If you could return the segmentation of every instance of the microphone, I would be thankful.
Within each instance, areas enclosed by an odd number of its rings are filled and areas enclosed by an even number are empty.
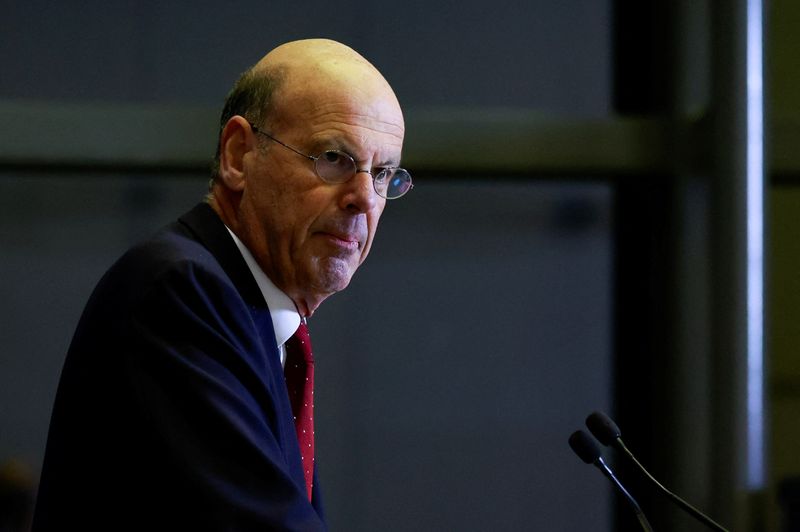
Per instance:
[[[583,430],[577,430],[569,438],[568,442],[573,451],[586,463],[595,465],[617,488],[622,493],[633,509],[642,527],[645,532],[653,532],[652,528],[637,502],[616,477],[612,471],[602,458],[600,450],[591,438]]]
[[[607,416],[603,412],[595,411],[586,418],[586,425],[594,436],[605,446],[612,446],[624,454],[676,505],[709,528],[722,532],[729,532],[727,530],[665,487],[649,473],[626,446],[621,438],[621,432],[617,425]]]

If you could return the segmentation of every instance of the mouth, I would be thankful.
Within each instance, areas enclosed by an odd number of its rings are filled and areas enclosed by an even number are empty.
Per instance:
[[[357,236],[353,235],[334,233],[326,232],[322,232],[321,235],[331,244],[335,247],[350,252],[357,251],[361,247],[360,240]]]

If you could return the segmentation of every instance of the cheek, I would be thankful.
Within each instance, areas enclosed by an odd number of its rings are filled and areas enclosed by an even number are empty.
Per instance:
[[[262,221],[264,228],[282,241],[290,241],[289,248],[301,246],[307,235],[309,227],[318,214],[314,206],[319,204],[308,190],[300,189],[296,186],[289,186],[293,183],[292,177],[288,175],[287,179],[273,180],[270,187],[262,192],[256,194],[254,206],[257,210],[256,214]]]
[[[253,186],[244,196],[242,205],[243,225],[242,230],[249,234],[249,244],[257,249],[251,249],[264,261],[270,262],[273,266],[285,263],[295,238],[294,231],[295,222],[293,218],[295,211],[286,208],[287,203],[283,201],[280,195],[268,190],[254,190]]]
[[[330,203],[327,199],[318,197],[313,194],[307,194],[294,198],[294,208],[282,209],[283,235],[290,240],[287,244],[291,255],[297,260],[305,256],[316,256],[323,255],[326,249],[324,244],[315,233],[329,225],[325,223],[328,218],[326,207],[329,207]]]

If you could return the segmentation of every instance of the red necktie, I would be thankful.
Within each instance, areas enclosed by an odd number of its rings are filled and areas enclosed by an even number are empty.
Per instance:
[[[294,417],[296,431],[303,463],[303,468],[309,500],[311,500],[314,465],[314,434],[313,411],[313,394],[314,372],[313,359],[307,325],[303,322],[292,337],[286,343],[286,358],[284,372],[288,391]]]

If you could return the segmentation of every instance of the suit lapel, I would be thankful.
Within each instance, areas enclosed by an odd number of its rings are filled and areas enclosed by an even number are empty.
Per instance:
[[[305,485],[299,449],[294,431],[294,424],[285,384],[270,313],[262,294],[248,266],[225,226],[215,211],[206,203],[200,203],[187,213],[179,218],[181,230],[189,233],[191,237],[199,242],[212,253],[231,280],[241,296],[248,305],[255,325],[261,336],[261,342],[268,356],[266,362],[270,368],[269,377],[272,389],[277,392],[272,396],[281,415],[282,430],[278,431],[284,456],[292,468],[292,474],[300,485]]]
[[[199,242],[213,255],[233,283],[242,298],[248,306],[255,325],[261,336],[261,342],[269,356],[267,363],[271,366],[272,374],[283,376],[283,371],[276,343],[274,330],[269,310],[256,281],[242,255],[219,216],[207,203],[202,202],[178,219],[180,230],[189,233],[190,237]],[[285,388],[282,378],[274,382],[279,386]]]
[[[189,232],[190,236],[204,246],[213,255],[234,285],[237,291],[247,305],[265,350],[269,354],[267,362],[272,368],[274,374],[283,375],[270,312],[256,281],[243,257],[224,224],[214,210],[206,203],[200,203],[187,213],[179,218],[180,231]]]

